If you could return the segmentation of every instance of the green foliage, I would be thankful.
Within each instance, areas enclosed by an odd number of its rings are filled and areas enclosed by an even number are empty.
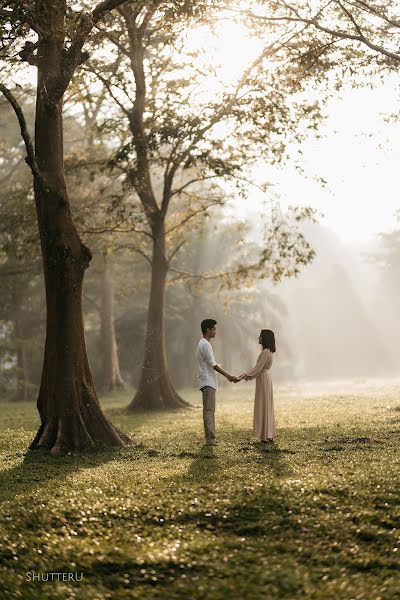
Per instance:
[[[162,207],[165,212],[172,197],[189,213],[196,213],[198,205],[205,207],[225,203],[224,183],[238,182],[239,193],[245,198],[249,190],[245,183],[249,167],[260,160],[272,163],[285,159],[287,143],[305,140],[308,128],[316,128],[321,118],[320,107],[314,96],[307,98],[309,76],[300,63],[295,68],[269,39],[260,45],[259,54],[233,82],[227,82],[219,73],[210,47],[198,47],[190,41],[207,22],[212,31],[226,16],[226,7],[216,3],[192,3],[200,9],[196,12],[171,13],[171,3],[142,2],[135,11],[124,10],[110,22],[107,31],[99,31],[93,40],[91,56],[80,81],[84,95],[93,86],[96,79],[107,96],[109,110],[99,115],[99,130],[110,139],[110,146],[117,141],[118,147],[110,163],[117,177],[124,173],[126,195],[139,196],[147,217]],[[314,256],[300,235],[295,245],[296,224],[292,222],[290,239],[274,240],[275,245],[283,248],[285,264],[292,260],[292,266],[273,265],[273,260],[279,260],[279,251],[272,255],[265,251],[257,263],[240,267],[235,274],[239,278],[257,271],[263,277],[273,277],[274,281],[297,273],[301,265],[307,264]],[[279,237],[284,228],[268,221],[274,227],[275,239]]]
[[[284,24],[292,24],[293,39],[289,50],[312,75],[318,78],[327,70],[334,69],[338,76],[344,75],[360,82],[360,77],[372,72],[380,74],[385,70],[399,69],[400,57],[398,41],[400,32],[400,13],[398,0],[383,1],[379,0],[333,0],[329,2],[304,0],[294,2],[281,0],[262,0],[256,3],[258,7],[249,7],[247,2],[244,8],[247,15],[252,14],[250,21],[253,26],[270,30],[281,31]],[[342,85],[339,78],[336,85]]]
[[[54,459],[40,452],[24,455],[24,451],[36,428],[34,407],[9,405],[1,413],[1,493],[0,524],[3,543],[0,555],[2,589],[9,599],[19,598],[18,588],[24,590],[24,597],[79,598],[185,599],[288,600],[298,597],[332,600],[396,598],[398,589],[399,485],[397,454],[400,433],[397,389],[356,394],[299,397],[294,390],[275,389],[278,430],[275,447],[264,447],[253,440],[251,434],[253,388],[239,385],[219,394],[217,423],[220,445],[214,449],[203,448],[201,409],[166,414],[125,416],[117,410],[127,403],[128,395],[105,398],[102,403],[117,425],[132,433],[136,444],[125,449]],[[83,582],[26,582],[26,572],[83,572]],[[198,405],[198,392],[190,399]]]

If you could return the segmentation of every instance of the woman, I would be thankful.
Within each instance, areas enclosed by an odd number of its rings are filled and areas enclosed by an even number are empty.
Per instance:
[[[256,365],[250,370],[239,377],[242,379],[249,380],[256,379],[254,414],[253,427],[254,435],[261,441],[267,443],[272,443],[276,432],[273,399],[273,390],[272,381],[269,372],[273,359],[273,354],[276,350],[274,333],[270,330],[262,330],[258,340],[263,349],[258,358]]]

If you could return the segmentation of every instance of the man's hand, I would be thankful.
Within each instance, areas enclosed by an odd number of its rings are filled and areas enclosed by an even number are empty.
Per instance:
[[[235,376],[231,375],[225,371],[217,364],[213,366],[214,370],[221,374],[228,379],[229,382],[237,383],[238,382],[241,380],[240,378]]]

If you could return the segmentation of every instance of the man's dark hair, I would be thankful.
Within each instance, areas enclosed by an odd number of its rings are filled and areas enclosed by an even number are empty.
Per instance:
[[[268,348],[273,354],[276,350],[275,339],[274,332],[271,330],[262,330],[261,333],[261,337],[263,349]]]
[[[212,329],[217,323],[217,321],[213,319],[206,319],[201,322],[201,328],[203,335],[206,334],[206,333],[208,329]]]

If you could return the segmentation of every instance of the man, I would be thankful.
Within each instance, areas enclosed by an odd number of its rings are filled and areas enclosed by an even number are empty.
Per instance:
[[[238,383],[239,379],[229,374],[218,365],[215,360],[212,347],[210,340],[216,337],[216,328],[217,322],[213,319],[204,319],[201,324],[201,328],[203,335],[199,342],[196,354],[198,387],[202,391],[203,401],[203,417],[206,445],[213,446],[217,445],[215,434],[215,395],[218,388],[217,373],[223,374],[230,382]]]

